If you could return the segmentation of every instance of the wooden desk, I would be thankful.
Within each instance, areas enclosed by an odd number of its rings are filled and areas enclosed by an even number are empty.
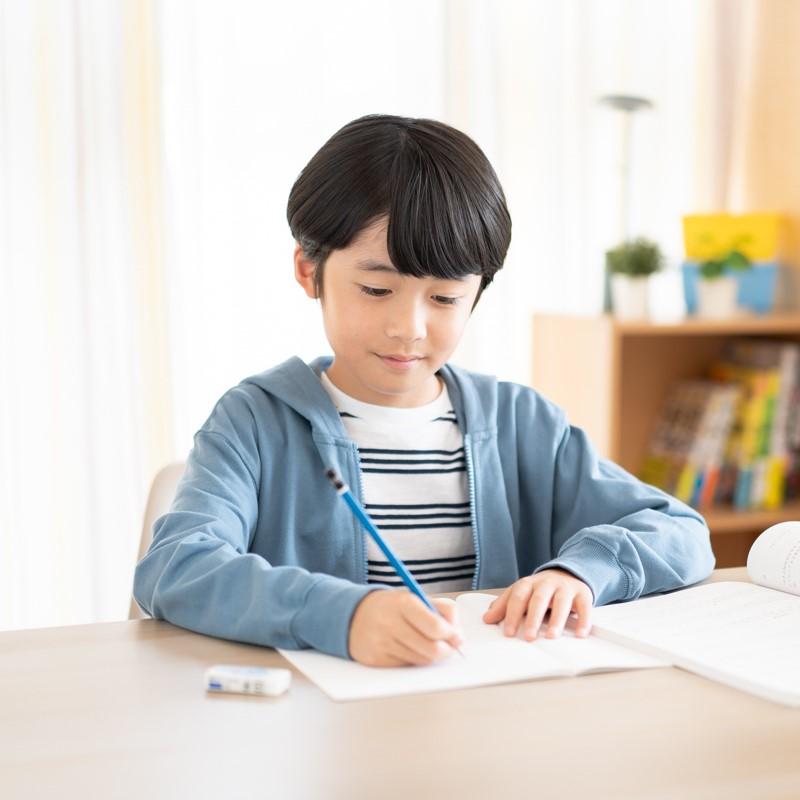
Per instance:
[[[671,668],[539,681],[417,696],[336,704],[297,672],[289,693],[280,699],[205,694],[202,684],[204,668],[214,663],[286,665],[276,651],[199,636],[158,620],[131,621],[0,633],[0,796],[6,800],[37,798],[305,798],[533,798],[800,798],[800,713]],[[713,579],[746,579],[743,569],[719,570]]]

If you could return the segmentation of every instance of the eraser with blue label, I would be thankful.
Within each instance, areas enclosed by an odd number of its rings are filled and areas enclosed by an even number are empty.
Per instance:
[[[287,691],[291,682],[291,671],[287,669],[219,664],[209,667],[205,673],[205,685],[208,692],[228,692],[269,696],[278,696]]]

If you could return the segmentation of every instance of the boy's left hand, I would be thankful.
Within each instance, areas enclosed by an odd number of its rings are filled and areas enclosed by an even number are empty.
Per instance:
[[[554,568],[520,579],[506,589],[490,606],[482,618],[487,625],[497,623],[505,618],[504,631],[505,636],[516,636],[521,624],[524,637],[531,642],[536,638],[548,608],[552,608],[546,636],[552,638],[559,637],[572,610],[578,614],[576,635],[582,638],[588,636],[593,598],[592,592],[588,585],[568,572]]]

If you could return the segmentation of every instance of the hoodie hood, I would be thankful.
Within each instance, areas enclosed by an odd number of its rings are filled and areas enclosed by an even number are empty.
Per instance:
[[[333,356],[318,357],[308,364],[295,355],[273,368],[245,379],[242,383],[256,386],[284,403],[309,421],[312,428],[336,439],[348,438],[336,408],[321,383],[320,376],[333,362]],[[469,372],[445,363],[438,372],[446,384],[458,420],[464,434],[475,434],[494,428],[497,410],[497,381],[494,377]]]

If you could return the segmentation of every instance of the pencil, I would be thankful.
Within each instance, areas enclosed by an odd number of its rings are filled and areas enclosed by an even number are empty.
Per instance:
[[[441,613],[429,600],[416,580],[400,558],[396,556],[379,532],[377,528],[352,494],[349,488],[334,469],[326,469],[326,475],[338,493],[345,501],[361,524],[367,531],[384,554],[407,588],[421,600],[429,610],[438,615],[444,617]],[[463,653],[458,647],[453,648],[464,658]]]

